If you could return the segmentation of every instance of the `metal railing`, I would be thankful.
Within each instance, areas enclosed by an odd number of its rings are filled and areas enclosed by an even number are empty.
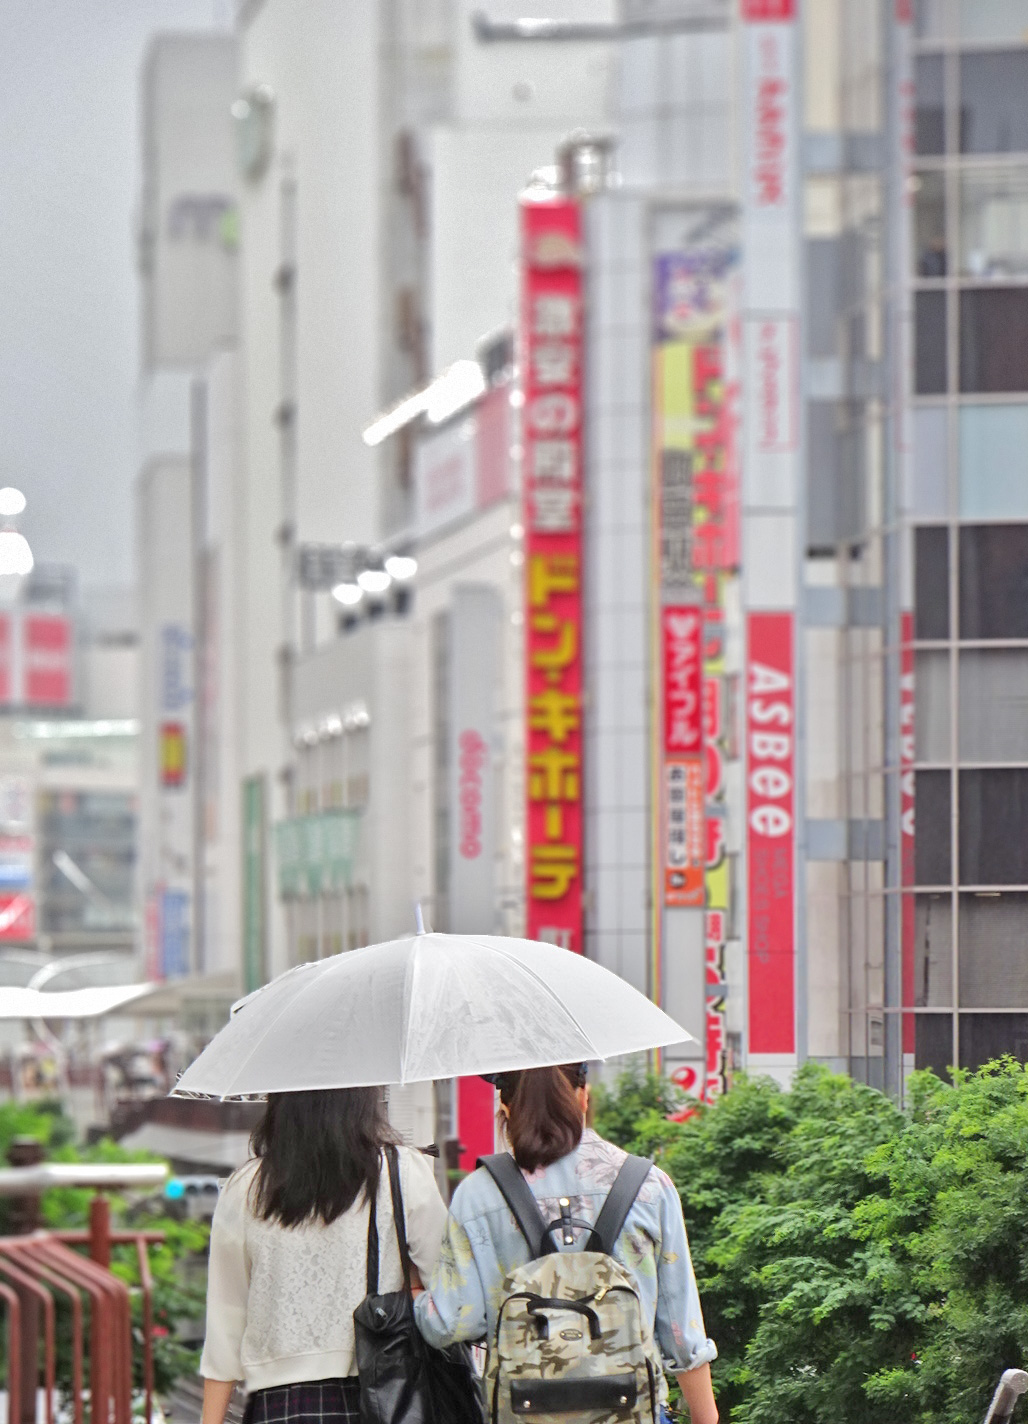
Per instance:
[[[133,1350],[132,1295],[128,1286],[110,1271],[112,1245],[135,1246],[140,1285],[142,1369],[146,1424],[152,1420],[154,1403],[153,1286],[147,1248],[164,1240],[163,1232],[111,1230],[109,1200],[98,1195],[91,1201],[89,1231],[38,1231],[0,1238],[0,1310],[6,1318],[7,1418],[10,1424],[37,1424],[40,1398],[45,1424],[54,1424],[58,1384],[58,1302],[66,1303],[70,1320],[70,1377],[67,1398],[74,1424],[131,1424],[133,1400]],[[54,1185],[113,1189],[159,1185],[168,1173],[163,1166],[41,1163],[0,1171],[0,1195],[30,1200]]]
[[[1028,1372],[1020,1369],[1008,1369],[1002,1376],[995,1392],[983,1424],[1009,1424],[1020,1398],[1028,1389]]]

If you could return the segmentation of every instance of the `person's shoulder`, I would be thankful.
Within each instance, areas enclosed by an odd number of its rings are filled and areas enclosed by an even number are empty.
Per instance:
[[[467,1223],[492,1211],[507,1209],[505,1200],[486,1167],[478,1166],[458,1183],[451,1198],[450,1211],[452,1217],[463,1224]]]
[[[438,1191],[433,1160],[418,1148],[399,1143],[396,1149],[403,1185],[409,1191]]]
[[[259,1164],[259,1158],[250,1158],[221,1184],[216,1211],[220,1219],[245,1213],[250,1203],[250,1192]]]

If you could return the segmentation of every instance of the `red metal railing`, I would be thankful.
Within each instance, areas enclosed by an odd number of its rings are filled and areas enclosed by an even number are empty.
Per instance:
[[[71,1402],[75,1424],[115,1424],[132,1424],[133,1352],[130,1288],[109,1270],[111,1244],[135,1244],[138,1258],[142,1309],[142,1366],[146,1424],[152,1419],[154,1380],[152,1344],[152,1282],[148,1257],[149,1244],[164,1240],[162,1233],[111,1231],[108,1200],[98,1196],[92,1200],[89,1232],[39,1232],[0,1239],[0,1301],[6,1316],[9,1424],[36,1424],[38,1392],[42,1387],[45,1424],[53,1424],[57,1378],[57,1298],[64,1298],[69,1303],[71,1330]],[[88,1256],[74,1248],[87,1246]],[[40,1376],[40,1345],[42,1349],[42,1380]],[[88,1407],[85,1399],[88,1370]]]

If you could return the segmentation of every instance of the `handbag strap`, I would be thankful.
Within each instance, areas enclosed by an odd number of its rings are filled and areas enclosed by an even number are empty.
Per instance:
[[[388,1166],[394,1220],[404,1282],[404,1289],[409,1298],[413,1298],[411,1279],[411,1262],[406,1231],[404,1206],[400,1181],[399,1161],[396,1147],[392,1144],[388,1144],[385,1149]]]
[[[377,1225],[376,1200],[372,1197],[370,1205],[367,1242],[366,1291],[368,1296],[378,1295],[379,1263],[379,1239]]]

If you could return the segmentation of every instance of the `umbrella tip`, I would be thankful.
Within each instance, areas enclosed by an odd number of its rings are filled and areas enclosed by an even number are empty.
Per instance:
[[[415,911],[416,931],[418,935],[426,934],[426,930],[421,903],[417,902],[415,906]]]

